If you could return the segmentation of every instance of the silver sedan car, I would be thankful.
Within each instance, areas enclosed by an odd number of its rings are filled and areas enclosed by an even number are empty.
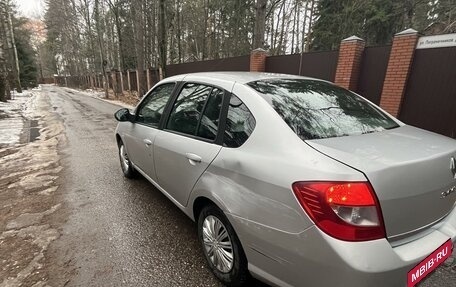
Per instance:
[[[228,286],[243,286],[251,276],[275,286],[344,286],[395,287],[414,286],[442,263],[451,255],[456,238],[456,140],[404,124],[364,98],[326,81],[289,75],[240,72],[216,72],[174,76],[161,81],[146,94],[133,112],[123,108],[114,115],[119,122],[116,133],[122,171],[128,179],[139,173],[151,182],[188,216],[196,222],[201,247],[209,267],[218,279]]]

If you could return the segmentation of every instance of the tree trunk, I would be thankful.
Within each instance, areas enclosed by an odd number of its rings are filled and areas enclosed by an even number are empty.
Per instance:
[[[126,70],[124,56],[123,41],[121,29],[121,25],[120,20],[118,8],[117,8],[114,13],[115,17],[116,33],[117,31],[118,41],[118,49],[120,57],[119,58],[119,69],[122,71]]]
[[[264,38],[265,36],[266,14],[266,12],[267,0],[256,0],[255,8],[256,18],[255,16],[254,38],[254,43],[253,47],[254,49],[259,48],[264,48],[265,44]]]
[[[3,8],[4,7],[0,6],[0,102],[6,102],[6,86],[5,88],[6,80],[5,74],[6,70],[6,64],[4,56],[4,48],[5,46],[3,42],[3,37],[4,33],[3,28],[2,22],[3,24],[3,11],[2,13]],[[1,3],[0,3],[1,6],[3,4]]]
[[[138,92],[140,97],[145,94],[147,89],[145,76],[144,73],[145,69],[144,60],[144,25],[142,9],[142,0],[135,0],[133,6],[133,17],[134,17],[133,21],[135,29],[136,58],[137,68],[137,74],[139,86],[138,87]]]
[[[99,0],[95,0],[94,14],[96,23],[96,27],[97,31],[98,41],[100,52],[101,64],[101,68],[103,75],[103,84],[105,92],[105,98],[109,98],[108,91],[108,85],[106,73],[105,68],[105,61],[103,49],[102,39],[103,35],[101,31],[100,21],[99,8]]]
[[[182,61],[182,45],[181,43],[182,31],[181,22],[182,24],[181,16],[182,18],[180,10],[181,8],[181,3],[180,1],[176,1],[177,3],[177,8],[176,6],[177,12],[176,10],[177,16],[177,37],[178,55],[178,63],[180,64]]]
[[[158,44],[159,50],[159,64],[160,74],[161,78],[162,78],[166,77],[166,68],[167,46],[166,38],[165,11],[165,0],[159,0],[159,46]]]
[[[2,2],[2,8],[3,18],[2,20],[4,33],[3,37],[5,38],[6,43],[6,47],[9,53],[10,63],[9,63],[12,70],[12,81],[17,90],[17,92],[21,93],[22,89],[20,81],[20,71],[18,57],[17,52],[14,35],[14,30],[13,28],[11,14],[9,10],[9,2]]]
[[[6,73],[5,59],[3,55],[3,50],[4,46],[1,42],[1,38],[0,40],[0,102],[5,102],[7,101],[6,92]],[[2,20],[2,16],[0,12],[0,20]],[[3,26],[0,26],[0,30],[1,28]]]
[[[307,19],[308,7],[308,3],[309,2],[305,1],[305,6],[303,20],[303,24],[301,41],[301,53],[303,53],[305,49],[306,30]]]
[[[280,38],[278,48],[278,54],[283,54],[284,46],[284,37],[285,25],[286,13],[286,9],[285,4],[286,6],[286,1],[283,1],[282,8],[282,20]]]
[[[305,50],[305,52],[308,52],[310,48],[311,38],[312,33],[313,19],[314,11],[316,8],[315,4],[315,0],[312,0],[311,3],[311,7],[309,21],[309,29],[307,35]]]

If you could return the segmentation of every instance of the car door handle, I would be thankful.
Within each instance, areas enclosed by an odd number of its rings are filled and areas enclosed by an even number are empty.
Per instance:
[[[144,139],[143,141],[146,146],[148,146],[152,145],[152,141],[148,139]]]
[[[190,153],[186,153],[186,156],[190,163],[190,164],[195,165],[197,164],[195,163],[200,163],[202,160],[203,159],[199,156],[195,154]]]

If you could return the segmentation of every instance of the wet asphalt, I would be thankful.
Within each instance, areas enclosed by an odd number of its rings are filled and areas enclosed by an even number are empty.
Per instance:
[[[63,286],[221,286],[206,267],[197,239],[196,225],[145,179],[127,180],[121,173],[114,133],[116,125],[113,115],[120,107],[95,98],[79,94],[78,92],[51,86],[43,86],[43,92],[49,95],[51,105],[55,112],[59,114],[65,126],[67,142],[62,148],[62,163],[64,168],[60,190],[68,211],[67,219],[61,231],[62,236],[52,245],[51,260],[56,261],[60,268],[51,275],[50,285]]]
[[[62,164],[64,168],[61,177],[59,193],[65,203],[65,219],[60,230],[61,237],[52,244],[49,253],[51,266],[58,266],[52,270],[48,283],[52,286],[222,286],[212,275],[206,266],[197,238],[196,225],[146,180],[142,178],[131,180],[124,178],[121,172],[114,132],[116,124],[113,114],[121,107],[76,91],[52,86],[43,86],[43,92],[64,124],[67,141],[61,145]],[[455,271],[449,268],[438,270],[420,286],[456,286]],[[268,286],[253,279],[248,286]]]

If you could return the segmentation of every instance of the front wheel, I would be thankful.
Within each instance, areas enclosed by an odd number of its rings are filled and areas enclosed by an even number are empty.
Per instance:
[[[137,175],[136,171],[132,165],[125,147],[122,141],[120,141],[119,146],[119,155],[122,171],[125,177],[129,178],[133,178]]]
[[[227,286],[243,286],[246,282],[249,276],[246,257],[239,240],[233,228],[222,211],[215,206],[211,205],[204,208],[201,212],[198,219],[198,237],[204,253],[207,262],[211,270],[217,278]]]

